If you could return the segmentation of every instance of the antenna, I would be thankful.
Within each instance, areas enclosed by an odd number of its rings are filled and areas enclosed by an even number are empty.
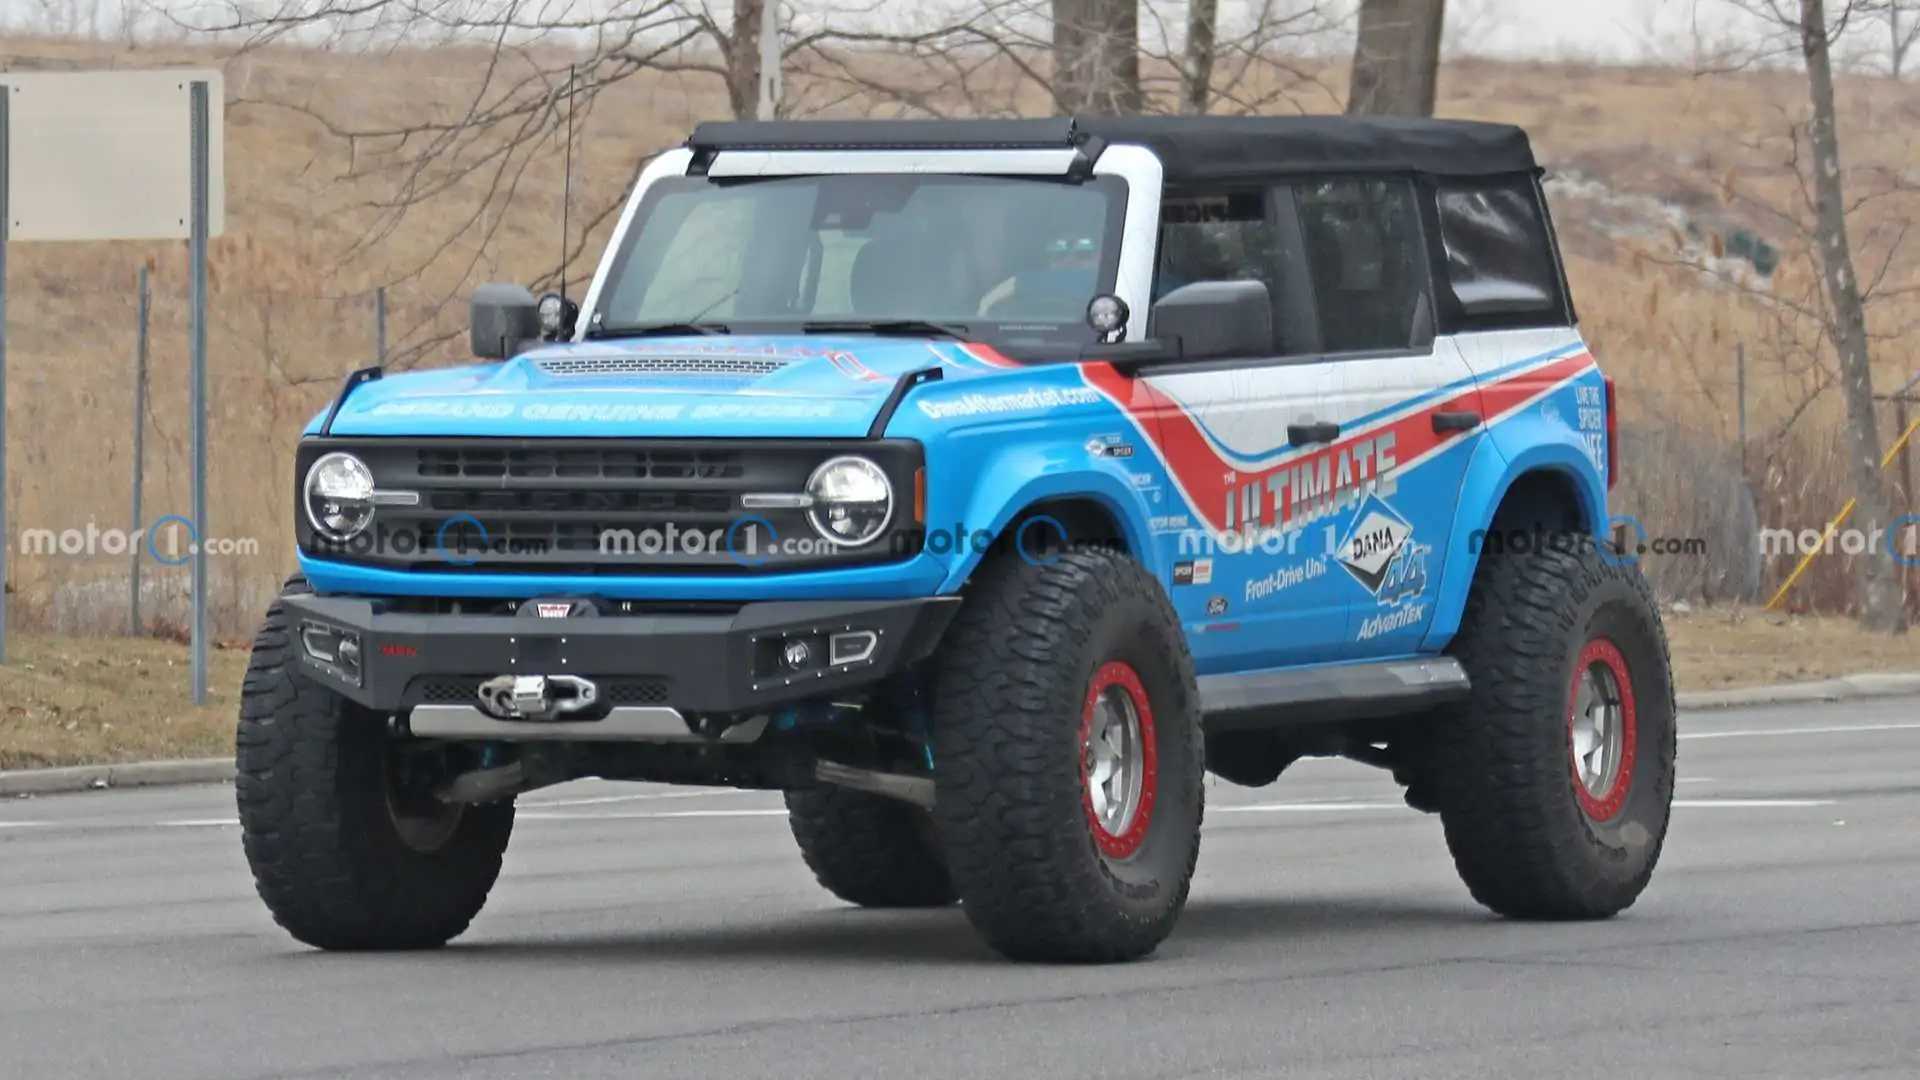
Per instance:
[[[562,227],[560,240],[561,254],[559,290],[564,311],[566,301],[569,265],[569,243],[571,179],[571,161],[574,136],[573,124],[576,65],[570,63],[566,90],[566,142],[564,156]]]

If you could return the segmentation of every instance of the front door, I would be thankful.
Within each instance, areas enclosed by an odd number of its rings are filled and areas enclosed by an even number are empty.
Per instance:
[[[1170,590],[1202,675],[1333,660],[1344,650],[1349,596],[1325,552],[1311,548],[1307,525],[1318,502],[1298,497],[1299,462],[1326,448],[1324,432],[1336,419],[1328,404],[1330,368],[1314,362],[1316,346],[1298,223],[1291,194],[1284,186],[1237,187],[1169,192],[1164,200],[1154,296],[1202,281],[1258,280],[1267,286],[1273,305],[1274,340],[1271,356],[1164,369],[1142,380],[1144,397],[1184,514],[1171,515],[1155,530],[1161,565],[1170,567]]]

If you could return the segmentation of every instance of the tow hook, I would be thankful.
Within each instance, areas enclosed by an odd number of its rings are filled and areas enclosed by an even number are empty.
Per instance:
[[[571,675],[500,675],[485,681],[478,688],[477,695],[484,709],[496,718],[531,721],[549,720],[593,707],[599,700],[598,688],[591,680]]]

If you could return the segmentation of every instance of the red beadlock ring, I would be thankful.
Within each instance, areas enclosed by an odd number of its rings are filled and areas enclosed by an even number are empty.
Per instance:
[[[1126,859],[1134,855],[1144,843],[1150,824],[1157,793],[1157,740],[1152,712],[1144,686],[1135,670],[1126,662],[1110,661],[1095,671],[1084,701],[1078,741],[1083,806],[1096,844],[1104,855],[1113,859]],[[1089,770],[1089,751],[1095,706],[1103,694],[1116,686],[1128,696],[1138,721],[1141,750],[1142,781],[1139,806],[1122,834],[1116,835],[1108,831],[1094,808]]]
[[[1637,759],[1637,726],[1635,700],[1627,663],[1622,653],[1610,639],[1597,637],[1588,642],[1579,655],[1571,676],[1566,710],[1568,759],[1575,796],[1583,811],[1595,822],[1609,822],[1620,814],[1630,793]],[[1574,754],[1573,732],[1574,714],[1583,678],[1595,664],[1607,669],[1619,691],[1622,735],[1621,760],[1617,775],[1602,795],[1591,792],[1580,772],[1580,764]]]

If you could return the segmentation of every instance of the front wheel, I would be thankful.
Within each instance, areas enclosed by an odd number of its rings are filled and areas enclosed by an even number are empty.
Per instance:
[[[1064,553],[1045,565],[1008,557],[982,566],[944,646],[936,681],[934,724],[937,824],[953,881],[969,919],[996,950],[1016,960],[1118,961],[1148,954],[1170,933],[1184,905],[1197,858],[1203,797],[1203,750],[1192,664],[1177,619],[1160,586],[1138,563],[1114,552]]]
[[[237,737],[237,799],[245,852],[259,892],[277,922],[299,941],[328,950],[436,948],[464,931],[482,906],[499,872],[515,814],[511,800],[467,807],[440,802],[431,791],[444,774],[441,748],[388,736],[384,718],[349,701],[303,675],[284,605],[274,602],[256,639],[244,685]],[[286,591],[307,592],[297,578]]]
[[[1437,717],[1426,786],[1436,798],[1455,865],[1475,899],[1500,914],[1525,918],[1607,918],[1632,904],[1650,881],[1666,835],[1675,780],[1676,716],[1667,642],[1651,592],[1637,568],[1610,557],[1586,537],[1568,533],[1530,553],[1488,553],[1478,571],[1459,634],[1451,650],[1473,681],[1470,701]]]

